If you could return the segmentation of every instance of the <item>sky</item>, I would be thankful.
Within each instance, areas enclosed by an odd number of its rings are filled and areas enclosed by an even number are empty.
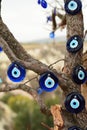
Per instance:
[[[41,39],[48,38],[49,38],[49,33],[52,31],[51,26],[46,24],[46,20],[47,12],[49,12],[52,8],[51,9],[49,5],[48,8],[49,9],[44,9],[39,5],[37,4],[37,0],[2,0],[2,12],[1,10],[3,20],[4,22],[8,27],[13,34],[16,38],[18,41],[23,42],[29,42]],[[85,28],[87,29],[87,18],[86,14],[87,12],[87,8],[85,8],[84,10],[83,8],[85,24]],[[62,33],[59,29],[56,33],[56,36],[59,36],[66,35],[66,30],[62,31]],[[83,7],[84,7],[86,0],[83,0]],[[55,1],[53,0],[46,0],[53,3]]]

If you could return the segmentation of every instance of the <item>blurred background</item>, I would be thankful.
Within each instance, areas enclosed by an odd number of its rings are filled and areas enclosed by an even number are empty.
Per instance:
[[[48,8],[47,9],[43,9],[40,5],[37,4],[37,0],[2,0],[2,17],[4,22],[8,27],[15,37],[21,44],[26,50],[27,52],[37,59],[48,65],[49,65],[58,60],[59,59],[63,59],[64,57],[66,45],[66,29],[63,30],[59,29],[55,32],[55,37],[56,38],[52,39],[49,37],[49,33],[53,30],[51,24],[47,24],[46,19],[46,18],[50,13],[55,5],[56,7],[56,2],[53,1],[55,0],[47,0],[47,2],[49,2]],[[0,93],[0,130],[45,130],[45,129],[41,124],[41,122],[43,122],[47,124],[47,125],[51,127],[53,126],[51,117],[47,117],[40,112],[39,107],[33,99],[29,94],[20,90],[10,92],[6,93]],[[55,104],[61,104],[63,98],[61,90],[59,86],[54,92],[48,93],[44,93],[41,95],[48,107]],[[10,63],[9,59],[7,57],[4,53],[4,51],[0,52],[0,74],[8,83],[12,84],[14,83],[10,81],[7,76],[7,70]],[[86,5],[87,4],[86,0],[83,0],[83,7],[85,31],[87,29],[87,25],[86,23],[87,19],[86,14],[87,10]],[[27,74],[25,80],[22,82],[25,82],[30,79],[34,77],[36,74],[28,69]],[[65,62],[61,61],[53,66],[56,70],[62,70],[64,63]],[[34,81],[29,82],[29,86],[36,88],[38,87],[38,84],[36,80],[32,80]],[[87,43],[85,39],[84,50],[84,51],[87,50]],[[57,18],[58,23],[61,21]],[[63,1],[61,1],[62,6],[63,5]],[[2,85],[1,83],[0,86]]]

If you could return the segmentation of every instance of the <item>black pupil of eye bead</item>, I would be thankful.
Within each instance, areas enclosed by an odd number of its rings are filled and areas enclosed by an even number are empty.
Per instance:
[[[73,4],[72,2],[71,6],[75,5]]]
[[[49,86],[51,83],[52,82],[48,82]]]
[[[73,105],[76,105],[76,102],[74,102]]]
[[[15,74],[17,74],[16,70],[14,73]]]
[[[80,77],[82,77],[82,74],[80,74]]]
[[[74,45],[75,45],[75,43],[71,44]]]

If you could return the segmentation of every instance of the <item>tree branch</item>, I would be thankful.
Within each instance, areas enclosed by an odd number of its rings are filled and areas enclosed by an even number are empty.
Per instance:
[[[55,70],[56,69],[51,68],[48,66],[44,64],[39,61],[32,58],[31,62],[26,61],[18,59],[14,54],[10,47],[9,47],[7,43],[4,39],[0,37],[0,44],[3,48],[8,57],[11,61],[15,61],[19,63],[27,69],[31,70],[37,73],[37,74],[41,74],[49,70],[49,71],[53,71],[57,76],[59,80],[59,84],[62,89],[66,92],[68,88],[69,87],[67,87],[69,82],[72,83],[72,87],[73,85],[72,80],[69,80],[69,77],[68,77],[64,74]]]
[[[38,104],[40,107],[41,112],[42,112],[46,115],[50,116],[51,114],[50,110],[48,108],[44,103],[40,96],[39,94],[38,96],[37,90],[36,90],[32,88],[27,85],[23,84],[12,85],[11,83],[11,85],[9,84],[5,81],[4,80],[3,85],[0,86],[0,92],[6,92],[15,90],[20,89],[30,94]]]
[[[75,35],[79,35],[83,40],[84,36],[84,28],[83,15],[82,11],[77,14],[72,16],[73,15],[66,14],[66,18],[67,32],[67,38],[68,40],[71,36]],[[75,54],[72,54],[67,51],[66,52],[65,57],[65,61],[67,58],[67,62],[66,60],[64,66],[65,70],[65,73],[71,77],[72,73],[74,67],[79,64],[81,65],[82,63],[82,57],[83,47],[80,51]],[[87,125],[87,112],[85,108],[84,112],[79,113],[76,118],[74,115],[74,121],[75,119],[77,123],[78,121],[79,127],[83,128],[81,129],[86,129]],[[76,93],[77,90],[74,90],[77,89],[78,87],[78,92],[82,93],[81,92],[81,85],[78,85],[74,83],[73,86],[72,88],[71,86],[71,92],[73,92],[73,89]],[[67,90],[66,95],[67,95],[69,94]],[[69,88],[71,85],[72,84],[69,84]],[[68,0],[64,0],[66,1]]]

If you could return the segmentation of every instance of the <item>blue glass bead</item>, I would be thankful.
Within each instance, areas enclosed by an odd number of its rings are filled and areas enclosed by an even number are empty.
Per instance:
[[[4,51],[3,50],[2,46],[1,48],[0,46],[0,52]]]
[[[43,91],[50,92],[54,90],[58,87],[58,79],[54,73],[47,71],[49,72],[46,72],[40,76],[39,83],[40,87]]]
[[[37,3],[40,4],[41,4],[41,0],[38,0]]]
[[[68,128],[68,130],[83,130],[81,128],[76,126],[71,126],[73,127]]]
[[[47,18],[47,22],[52,21],[52,16],[48,16]]]
[[[65,106],[67,110],[71,113],[76,113],[76,114],[81,112],[85,107],[85,100],[83,96],[79,93],[75,92],[73,92],[68,95],[67,96],[65,100]]]
[[[53,30],[49,35],[51,39],[54,39],[55,38],[55,34]]]
[[[13,62],[13,63],[9,65],[7,72],[7,75],[11,81],[16,82],[22,82],[20,81],[24,80],[25,76],[26,76],[26,72],[25,68],[16,62]]]
[[[68,52],[75,53],[79,51],[83,46],[83,41],[81,37],[77,35],[72,36],[68,41],[67,40],[66,47]]]
[[[43,8],[47,8],[47,2],[44,0],[41,1],[41,5]]]
[[[38,88],[37,92],[39,95],[43,93],[43,90],[40,88]]]
[[[82,5],[81,0],[67,0],[65,3],[65,10],[68,14],[75,15],[81,11]]]
[[[87,74],[85,69],[80,65],[77,66],[73,68],[72,77],[73,81],[78,84],[82,84],[86,82],[87,78]]]

